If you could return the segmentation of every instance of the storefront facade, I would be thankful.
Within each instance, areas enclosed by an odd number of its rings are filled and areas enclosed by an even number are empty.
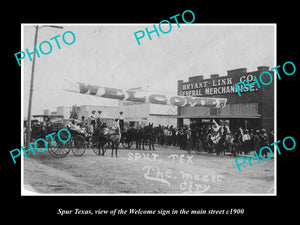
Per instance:
[[[204,79],[203,75],[190,77],[188,81],[178,80],[178,95],[204,97],[214,97],[227,98],[227,102],[225,107],[220,109],[216,108],[188,107],[178,107],[178,126],[182,126],[187,120],[190,124],[197,123],[210,123],[213,119],[220,124],[229,123],[230,127],[237,130],[240,127],[244,129],[259,129],[264,128],[269,130],[274,128],[274,73],[266,66],[259,66],[256,71],[247,72],[246,68],[235,69],[227,71],[227,76],[220,76],[217,74],[210,75],[210,79]],[[254,82],[254,76],[258,77],[264,71],[268,71],[273,75],[273,81],[268,87],[261,84],[259,89],[256,83],[251,85],[252,91],[247,86],[239,96],[235,88],[235,84],[242,81],[246,83],[246,78],[250,84]],[[270,77],[264,77],[263,80],[267,83],[270,79]]]

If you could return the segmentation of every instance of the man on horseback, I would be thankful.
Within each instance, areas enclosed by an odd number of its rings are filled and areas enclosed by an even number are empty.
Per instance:
[[[101,112],[99,109],[98,114],[96,117],[96,123],[98,128],[100,128],[102,125],[103,124],[102,119],[102,110]]]
[[[211,139],[211,149],[211,151],[214,147],[216,150],[217,155],[225,156],[226,148],[229,148],[231,151],[232,149],[233,143],[233,139],[234,139],[229,128],[229,124],[227,123],[224,124],[226,125],[221,126],[217,124],[217,122],[213,119],[212,131],[209,138]]]
[[[125,119],[124,118],[123,111],[120,111],[119,114],[119,119],[118,117],[119,122],[119,126],[121,130],[122,133],[124,130],[124,125]]]
[[[118,157],[117,154],[118,147],[120,143],[121,137],[121,133],[118,119],[115,119],[111,128],[105,127],[101,128],[99,131],[99,138],[104,138],[105,141],[110,143],[112,149],[111,156],[113,156],[113,151],[115,148],[115,156]],[[104,151],[103,154],[104,156]]]
[[[210,145],[210,152],[212,152],[214,148],[216,151],[217,155],[219,155],[220,149],[220,145],[219,145],[221,137],[222,137],[223,129],[222,127],[218,125],[216,121],[213,118],[213,122],[212,127],[209,134],[208,135],[208,142]]]
[[[95,112],[97,111],[93,110],[91,114],[89,115],[90,127],[91,132],[94,133],[94,132],[96,125],[96,117]]]

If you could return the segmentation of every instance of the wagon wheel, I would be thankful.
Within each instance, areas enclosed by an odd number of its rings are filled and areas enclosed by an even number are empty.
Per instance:
[[[102,146],[100,150],[98,149],[96,149],[97,153],[95,152],[98,156],[99,155],[103,154],[103,156],[109,147],[109,143],[108,142],[104,144],[103,147],[103,153],[102,150]]]
[[[70,152],[70,148],[71,144],[70,142],[66,143],[63,143],[57,140],[57,137],[55,141],[55,147],[51,140],[49,141],[48,142],[48,151],[52,156],[56,158],[60,158],[64,157]]]
[[[124,139],[121,140],[121,143],[124,148],[130,149],[130,148],[133,144],[134,143],[134,139],[132,137],[130,141],[128,141],[128,140],[125,136]]]
[[[102,137],[98,138],[96,149],[95,147],[93,150],[95,153],[95,154],[99,156],[103,154],[104,155],[106,151],[109,147],[109,142],[106,137]],[[100,144],[99,142],[100,140]]]
[[[81,135],[79,135],[75,136],[72,140],[72,151],[75,156],[82,156],[86,150],[85,142],[85,138]]]
[[[99,143],[99,137],[95,136],[92,136],[89,140],[89,148],[91,148],[95,154],[99,156],[100,154],[99,145],[98,147]]]

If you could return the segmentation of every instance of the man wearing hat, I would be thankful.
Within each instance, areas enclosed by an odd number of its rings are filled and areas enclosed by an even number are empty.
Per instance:
[[[96,120],[97,126],[98,128],[102,126],[103,122],[102,121],[102,111],[99,110],[98,113],[97,117],[96,115]]]
[[[90,127],[91,132],[93,133],[95,129],[96,125],[96,117],[95,112],[97,111],[93,110],[91,114],[89,115]]]
[[[260,131],[258,130],[257,129],[253,138],[253,142],[254,152],[259,153],[259,151],[261,147]]]
[[[191,154],[192,140],[191,129],[190,127],[185,131],[186,133],[186,149],[188,154]]]
[[[46,135],[51,133],[52,131],[52,124],[50,118],[51,117],[47,117],[46,119],[45,128],[45,133]]]
[[[247,154],[249,153],[250,149],[251,138],[250,137],[249,130],[247,129],[245,129],[245,131],[242,137],[243,145],[244,153]]]
[[[261,136],[260,134],[261,142],[261,147],[268,146],[269,146],[269,139],[268,134],[267,134],[265,129],[263,129],[265,128],[261,129]],[[265,147],[262,151],[262,156],[266,158],[267,158],[267,152],[268,152]]]
[[[123,131],[124,129],[124,118],[123,111],[120,111],[119,114],[119,120],[120,130]]]

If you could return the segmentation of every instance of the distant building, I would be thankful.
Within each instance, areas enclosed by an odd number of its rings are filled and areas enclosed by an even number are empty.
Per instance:
[[[132,125],[136,122],[143,125],[153,123],[153,126],[163,125],[165,126],[170,125],[176,126],[177,122],[177,107],[166,105],[148,104],[150,103],[137,104],[130,102],[121,102],[119,107],[109,106],[103,106],[83,105],[79,106],[76,112],[79,120],[83,116],[87,119],[93,110],[97,111],[102,111],[101,118],[108,119],[114,119],[119,117],[119,112],[122,111],[124,112],[125,121]],[[69,119],[72,111],[72,107],[57,106],[56,115],[63,115],[65,120]]]
[[[45,115],[49,115],[49,109],[45,109],[44,111],[43,109],[43,114]]]
[[[82,105],[81,107],[80,105],[80,110],[78,116],[80,119],[83,115],[86,119],[90,115],[93,110],[97,112],[99,111],[103,112],[101,114],[102,118],[111,119],[113,119],[118,118],[119,112],[119,107],[105,106],[98,106],[86,105]]]
[[[68,119],[70,118],[71,110],[72,112],[72,107],[59,106],[58,108],[57,106],[57,115],[63,115],[64,117],[64,119]]]
[[[170,126],[176,126],[177,124],[177,107],[172,106],[168,105],[162,105],[145,103],[141,104],[135,104],[124,102],[123,106],[122,107],[122,111],[124,111],[125,120],[128,121],[135,122],[133,121],[138,121],[139,123],[146,124],[153,123],[153,126],[163,125],[165,126],[169,125]]]

